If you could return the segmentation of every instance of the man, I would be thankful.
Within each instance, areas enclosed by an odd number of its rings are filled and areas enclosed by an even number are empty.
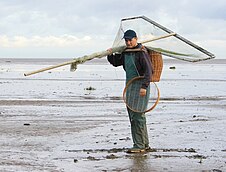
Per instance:
[[[136,41],[138,40],[136,32],[132,30],[127,30],[124,34],[125,43],[126,45],[126,49],[120,54],[112,54],[107,57],[108,61],[115,67],[120,66],[122,65],[126,73],[126,83],[135,77],[140,76],[144,76],[144,80],[141,87],[139,91],[140,96],[145,96],[147,92],[148,88],[149,90],[150,77],[152,73],[151,64],[148,52],[147,52],[146,48]],[[127,108],[127,109],[129,116],[131,126],[131,130],[133,142],[133,147],[126,152],[130,153],[134,153],[145,152],[148,148],[149,150],[149,142],[147,129],[146,122],[146,118],[144,113],[141,113],[135,112]]]

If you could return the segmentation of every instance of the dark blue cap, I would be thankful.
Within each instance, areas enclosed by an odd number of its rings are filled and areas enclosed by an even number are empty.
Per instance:
[[[123,38],[126,39],[133,39],[131,38],[137,37],[136,32],[132,30],[127,30],[124,34]]]

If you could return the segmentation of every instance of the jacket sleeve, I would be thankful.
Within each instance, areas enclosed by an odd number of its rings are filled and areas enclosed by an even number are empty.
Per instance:
[[[111,54],[113,55],[109,55],[108,54],[107,59],[110,63],[111,64],[116,67],[119,66],[123,65],[124,61],[122,57],[122,54]]]
[[[149,79],[151,79],[152,71],[152,67],[149,55],[147,54],[149,53],[143,52],[141,53],[140,54],[141,57],[138,59],[140,59],[140,63],[143,68],[144,72],[144,80],[141,87],[142,88],[146,89],[149,85],[151,80]]]

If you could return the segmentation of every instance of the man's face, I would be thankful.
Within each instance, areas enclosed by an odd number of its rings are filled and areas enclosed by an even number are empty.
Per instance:
[[[131,39],[125,39],[125,41],[127,48],[133,48],[137,46],[137,38],[135,37]]]

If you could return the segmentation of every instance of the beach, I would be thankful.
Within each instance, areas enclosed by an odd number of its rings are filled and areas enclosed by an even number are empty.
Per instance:
[[[156,108],[147,114],[147,122],[151,151],[140,154],[127,154],[126,150],[132,146],[132,141],[128,116],[122,98],[122,93],[125,82],[125,75],[122,67],[116,68],[107,63],[106,58],[94,60],[81,64],[75,72],[70,72],[70,66],[67,66],[25,77],[24,73],[63,62],[72,59],[0,59],[0,86],[1,90],[0,99],[0,171],[7,172],[42,171],[60,172],[121,171],[160,172],[158,171],[187,172],[197,171],[208,172],[222,172],[226,170],[226,59],[217,59],[194,63],[186,62],[169,58],[164,59],[164,66],[161,79],[157,84],[160,90],[160,101]]]

